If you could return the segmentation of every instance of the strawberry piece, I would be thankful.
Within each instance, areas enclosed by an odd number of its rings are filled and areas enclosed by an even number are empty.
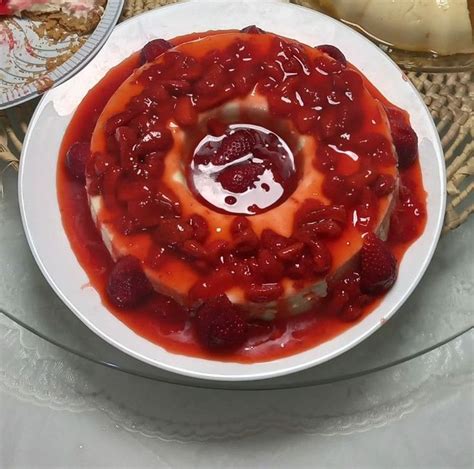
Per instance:
[[[218,137],[224,134],[228,128],[227,124],[224,123],[224,122],[217,118],[212,118],[208,120],[207,125],[207,130],[210,135]]]
[[[226,295],[221,295],[208,299],[199,309],[195,321],[196,332],[199,340],[204,347],[213,351],[220,351],[222,352],[231,351],[239,347],[245,343],[248,333],[248,326],[239,308],[231,303]]]
[[[395,258],[388,248],[386,244],[373,233],[369,232],[365,237],[361,251],[360,263],[361,285],[361,290],[365,293],[373,294],[382,292],[391,288],[395,281],[397,276],[397,263]]]
[[[237,130],[232,134],[225,137],[222,142],[216,154],[211,159],[212,164],[217,165],[223,165],[245,156],[251,152],[255,144],[255,139],[251,132],[247,130]]]
[[[339,62],[345,66],[347,65],[347,61],[345,56],[341,51],[341,50],[336,47],[332,45],[320,45],[315,48],[317,49],[329,56],[338,62]]]
[[[83,184],[85,183],[85,178],[86,164],[90,156],[90,147],[89,143],[85,142],[76,142],[69,148],[66,155],[66,159],[65,163],[69,173],[73,178],[77,180]]]
[[[372,187],[377,197],[383,197],[388,195],[394,191],[395,187],[395,183],[396,183],[395,179],[392,175],[388,174],[380,174],[374,182]]]
[[[208,259],[208,252],[206,248],[202,244],[195,240],[185,240],[180,250],[186,255],[194,259]]]
[[[177,102],[174,114],[174,118],[177,124],[181,126],[190,126],[195,124],[198,119],[198,115],[197,111],[193,105],[192,101],[190,97],[180,97]]]
[[[353,322],[360,318],[363,314],[363,310],[360,306],[356,305],[350,304],[344,308],[340,314],[340,317],[343,321],[348,322]]]
[[[155,293],[145,305],[146,310],[151,312],[155,318],[157,318],[159,322],[159,328],[162,333],[166,335],[182,331],[185,327],[189,314],[189,312],[181,305],[172,298],[167,296]]]
[[[266,248],[275,253],[278,253],[282,249],[292,244],[291,240],[277,233],[270,229],[264,229],[261,234],[261,242],[262,246]]]
[[[185,241],[193,239],[194,234],[194,230],[189,224],[180,219],[174,218],[168,218],[161,221],[153,234],[155,241],[163,245],[167,245],[171,246],[182,245]]]
[[[388,139],[384,135],[377,133],[369,133],[368,135],[362,136],[357,144],[360,152],[375,160],[379,164],[383,166],[390,166],[395,165],[396,161],[392,146]]]
[[[131,169],[133,163],[132,150],[136,144],[138,139],[137,132],[133,129],[129,127],[118,127],[115,132],[115,139],[118,145],[119,149],[121,164],[124,169]]]
[[[230,229],[232,235],[234,240],[234,248],[235,252],[244,254],[246,253],[250,253],[257,249],[259,244],[259,239],[252,227],[250,222],[245,218],[241,216],[235,218],[232,222]]]
[[[397,151],[399,168],[403,169],[407,168],[410,166],[416,161],[418,153],[418,138],[415,132],[409,125],[405,127],[393,128],[392,133],[393,142]]]
[[[209,235],[209,227],[207,222],[205,218],[198,214],[194,214],[189,217],[188,221],[189,225],[193,228],[194,232],[194,237],[198,242],[202,243],[206,240]]]
[[[164,52],[173,47],[171,43],[163,39],[156,39],[147,43],[142,49],[140,55],[140,61],[141,65],[148,62],[151,62],[164,53]]]
[[[275,282],[279,281],[283,277],[284,269],[283,265],[271,251],[267,249],[261,249],[258,253],[257,258],[259,269],[259,273],[265,281],[271,282]]]
[[[278,283],[267,283],[259,285],[257,284],[252,284],[247,292],[247,299],[252,302],[257,303],[263,303],[277,300],[283,293],[283,287]]]
[[[313,262],[313,270],[316,275],[326,274],[331,268],[332,264],[332,258],[331,253],[325,244],[317,240],[313,240],[308,243],[310,248]]]
[[[265,169],[261,165],[254,163],[248,163],[246,164],[235,165],[226,169],[219,174],[217,180],[222,186],[226,190],[233,193],[241,193],[245,192],[249,189],[255,187],[255,183],[258,179],[258,176],[262,175]]]
[[[105,131],[107,135],[113,135],[118,127],[126,126],[136,115],[136,113],[129,110],[127,110],[109,118],[105,124]]]
[[[309,134],[313,131],[316,126],[320,113],[315,110],[311,108],[303,107],[297,111],[295,118],[297,128],[301,133],[305,134]]]
[[[287,262],[291,261],[301,256],[303,252],[305,245],[301,242],[297,241],[292,243],[287,246],[283,247],[276,252],[277,257],[281,260]]]
[[[309,278],[314,276],[315,263],[311,257],[304,252],[300,257],[294,260],[293,263],[287,265],[286,273],[290,278],[294,279],[298,279]]]
[[[120,308],[132,308],[140,304],[153,290],[152,286],[143,271],[139,260],[132,256],[127,256],[120,259],[113,267],[109,275],[107,285],[107,293],[110,300],[114,305]]]
[[[143,156],[150,153],[159,151],[163,152],[167,152],[171,148],[173,144],[173,137],[171,131],[165,127],[155,128],[146,133],[134,147],[133,150],[133,155],[138,157]]]

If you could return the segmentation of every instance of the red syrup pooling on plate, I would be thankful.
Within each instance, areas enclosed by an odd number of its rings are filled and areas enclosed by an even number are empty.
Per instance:
[[[207,135],[197,145],[188,169],[188,182],[195,195],[212,209],[234,214],[253,215],[270,209],[286,200],[293,192],[297,183],[297,177],[294,157],[286,142],[276,134],[260,126],[235,124],[229,127],[224,134],[219,136]]]
[[[202,201],[203,193],[199,186],[200,165],[213,166],[210,178],[223,197],[208,200],[202,205],[227,213],[245,215],[235,216],[231,230],[233,246],[221,256],[225,269],[209,260],[209,245],[205,256],[198,258],[207,236],[206,222],[196,216],[184,225],[178,216],[160,217],[154,238],[159,245],[168,234],[193,233],[190,238],[172,246],[164,257],[186,259],[207,275],[208,282],[197,283],[190,293],[191,300],[205,299],[204,307],[196,307],[193,301],[184,306],[169,298],[151,292],[143,278],[133,277],[138,290],[147,293],[141,302],[119,307],[108,298],[118,284],[111,284],[111,272],[120,274],[134,269],[135,261],[122,261],[120,270],[110,256],[91,217],[87,194],[79,179],[71,176],[66,165],[68,149],[76,142],[90,142],[99,115],[121,84],[139,65],[143,58],[136,54],[113,69],[89,92],[78,108],[63,139],[58,165],[58,196],[64,227],[76,255],[105,304],[117,317],[140,335],[175,353],[246,363],[271,360],[304,351],[341,333],[370,312],[384,295],[384,291],[365,292],[361,286],[361,264],[345,270],[344,275],[328,281],[328,296],[312,310],[293,316],[286,315],[283,307],[272,322],[248,317],[218,294],[236,282],[246,289],[247,298],[255,303],[278,299],[282,275],[292,278],[295,285],[323,277],[332,267],[325,253],[329,249],[337,257],[337,240],[341,230],[370,231],[370,221],[377,212],[374,207],[394,190],[393,181],[381,168],[391,165],[390,153],[378,136],[359,139],[359,146],[375,155],[376,165],[366,168],[367,159],[360,158],[344,144],[343,131],[359,126],[351,103],[360,104],[362,111],[372,112],[356,99],[362,82],[368,85],[349,64],[330,59],[331,49],[316,57],[316,72],[305,75],[304,55],[298,47],[290,55],[286,48],[285,95],[295,91],[296,79],[319,81],[303,88],[308,92],[326,90],[324,111],[318,113],[318,102],[311,108],[298,102],[301,94],[293,94],[294,102],[281,101],[282,89],[264,80],[272,70],[271,63],[260,77],[264,83],[260,86],[270,102],[270,111],[264,120],[248,116],[245,122],[207,121],[207,127],[189,135],[193,145],[189,152],[187,174],[189,185]],[[290,115],[299,132],[308,135],[315,134],[323,142],[313,163],[324,176],[324,188],[330,203],[323,207],[313,200],[306,200],[296,213],[293,233],[285,239],[267,231],[256,236],[248,226],[247,219],[255,219],[267,210],[287,203],[302,177],[298,149],[287,135],[274,129],[275,122]],[[388,240],[383,247],[373,246],[367,261],[388,257],[385,249],[399,261],[406,250],[423,231],[426,220],[425,197],[418,160],[399,172],[400,197],[393,210]],[[238,203],[241,196],[251,188],[264,194],[269,192],[261,179],[261,165],[255,153],[256,141],[268,145],[272,154],[266,167],[280,191],[256,207]],[[250,143],[236,145],[250,151],[231,161],[227,161],[229,154],[221,151],[227,137],[250,130]],[[386,107],[394,110],[391,117],[392,134],[410,125],[406,113],[397,110],[371,87],[371,92]],[[179,108],[182,127],[196,123],[197,114],[181,100]],[[212,108],[216,103],[216,93],[205,96],[198,105],[199,111]],[[149,153],[138,156],[160,176],[160,165]],[[103,194],[102,180],[91,175],[88,190]],[[135,115],[135,128],[138,133],[151,122]],[[174,45],[207,36],[203,34],[188,36],[171,41]],[[401,130],[398,145],[410,145]],[[352,200],[355,188],[367,198]],[[352,135],[364,137],[366,128],[358,128]],[[240,76],[244,94],[246,75],[252,71],[247,70]],[[134,192],[131,184],[121,191],[127,196]],[[120,139],[109,139],[107,145],[114,147]],[[239,163],[254,169],[234,169]],[[327,88],[327,79],[340,87]],[[222,176],[225,170],[234,167],[230,176]],[[273,69],[276,79],[281,79],[280,71]],[[317,92],[312,95],[314,101],[321,99]],[[128,301],[119,287],[119,297]],[[202,148],[210,142],[208,154]],[[240,241],[241,254],[235,252]],[[173,194],[167,193],[173,205]],[[207,163],[214,156],[218,161]],[[306,238],[308,226],[311,236]],[[264,55],[266,50],[255,50]]]

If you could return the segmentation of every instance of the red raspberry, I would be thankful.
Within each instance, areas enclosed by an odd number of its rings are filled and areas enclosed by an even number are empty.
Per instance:
[[[132,308],[138,305],[153,291],[152,286],[143,271],[139,260],[132,256],[127,256],[122,258],[115,264],[110,273],[107,284],[107,293],[110,300],[115,306],[122,308]]]
[[[226,295],[220,295],[220,296],[208,299],[199,309],[195,321],[195,325],[198,338],[203,346],[213,351],[230,351],[243,345],[247,338],[248,331],[248,327],[246,322],[238,307],[232,304]]]
[[[395,258],[388,248],[386,244],[373,233],[369,233],[365,236],[361,252],[360,264],[361,284],[361,290],[365,293],[379,293],[387,290],[391,288],[395,281],[397,276],[397,263]]]
[[[235,193],[242,193],[255,186],[255,183],[260,175],[265,171],[264,167],[255,163],[247,163],[232,166],[226,169],[219,174],[217,180],[225,190]]]
[[[223,165],[240,158],[251,152],[255,144],[255,139],[252,133],[247,130],[238,130],[232,134],[225,137],[222,142],[217,152],[211,159],[212,164],[217,165]]]
[[[142,49],[140,56],[140,62],[142,65],[147,62],[151,62],[164,53],[164,52],[173,47],[171,43],[163,39],[156,39],[147,43]]]
[[[76,142],[71,146],[67,152],[66,157],[66,166],[68,170],[70,175],[75,179],[82,183],[85,183],[85,175],[86,163],[90,156],[90,147],[89,143],[85,142]]]

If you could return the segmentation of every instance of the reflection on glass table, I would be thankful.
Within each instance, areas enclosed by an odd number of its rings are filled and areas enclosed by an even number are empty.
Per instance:
[[[142,363],[120,352],[96,336],[56,297],[37,267],[29,250],[23,231],[20,218],[17,195],[17,175],[12,171],[4,174],[4,196],[0,203],[0,310],[8,317],[45,339],[74,353],[99,363],[156,380],[203,387],[249,389],[262,389],[296,387],[331,382],[389,367],[412,358],[433,349],[473,328],[472,301],[474,290],[474,254],[472,250],[472,235],[474,227],[474,218],[469,219],[464,225],[442,237],[433,260],[420,285],[397,314],[373,335],[356,347],[343,355],[320,366],[288,376],[259,382],[237,383],[222,383],[201,381],[172,374]]]

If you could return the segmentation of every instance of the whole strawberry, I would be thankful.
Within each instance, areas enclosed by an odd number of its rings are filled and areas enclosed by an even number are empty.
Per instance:
[[[368,233],[364,238],[360,260],[361,290],[365,293],[374,294],[383,292],[391,288],[397,277],[397,263],[395,258],[388,248],[386,244],[373,233]]]
[[[117,261],[109,275],[107,286],[107,293],[110,300],[114,305],[123,308],[132,308],[139,305],[145,298],[151,294],[153,290],[151,284],[143,271],[139,260],[132,256],[125,256]]]
[[[215,155],[211,159],[212,164],[217,165],[223,165],[240,158],[251,152],[255,144],[255,140],[254,137],[250,131],[244,129],[235,131],[233,134],[227,136],[223,139],[220,147]]]
[[[226,295],[220,295],[220,296],[208,299],[199,309],[195,321],[196,332],[199,340],[204,347],[213,351],[230,351],[237,348],[242,345],[247,340],[248,327],[246,322],[237,306],[232,304]]]
[[[255,186],[255,182],[257,181],[259,176],[263,174],[265,170],[264,166],[254,163],[246,163],[244,164],[237,164],[228,168],[221,172],[217,178],[217,180],[225,190],[235,193],[242,193]]]

